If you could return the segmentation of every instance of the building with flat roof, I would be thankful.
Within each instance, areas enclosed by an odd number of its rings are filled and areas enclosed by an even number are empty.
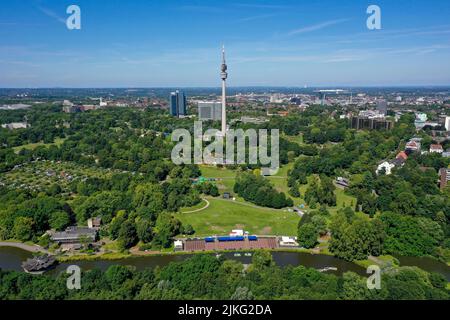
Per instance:
[[[57,231],[52,231],[48,232],[52,241],[62,244],[65,243],[78,243],[84,240],[90,241],[91,242],[95,242],[97,239],[97,230],[86,227],[81,227],[72,226],[65,229],[67,230],[61,232]]]
[[[201,101],[199,102],[198,103],[198,116],[199,120],[205,121],[209,120],[216,121],[221,121],[222,117],[222,103],[217,101]]]
[[[385,119],[386,118],[371,118],[363,116],[358,116],[360,117],[352,117],[350,121],[351,121],[351,127],[352,129],[363,130],[390,130],[392,129],[394,125],[393,121]]]
[[[26,122],[11,122],[13,123],[3,124],[2,123],[2,128],[8,129],[10,130],[21,129],[25,129],[29,127],[29,124]]]
[[[187,113],[187,102],[186,97],[184,93],[177,90],[177,91],[171,93],[170,96],[170,113],[171,115],[176,117],[185,116]]]
[[[379,113],[385,116],[387,115],[388,105],[386,101],[384,100],[378,100],[377,103],[376,108]]]

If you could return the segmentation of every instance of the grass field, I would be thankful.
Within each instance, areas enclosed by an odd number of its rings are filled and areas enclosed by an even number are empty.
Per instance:
[[[209,166],[201,166],[202,176],[209,178],[220,178],[223,180],[215,182],[221,192],[233,192],[234,180],[236,172],[231,170]],[[283,192],[288,196],[289,187],[287,186],[288,172],[293,167],[294,163],[292,162],[281,167],[278,171],[276,175],[267,177],[267,178],[274,186],[278,191]],[[329,208],[330,213],[335,213],[337,210],[346,206],[352,206],[354,209],[356,205],[356,198],[346,195],[342,189],[336,188],[335,192],[337,200],[337,206]],[[290,196],[293,200],[295,205],[299,205],[304,204],[306,209],[309,209],[304,200],[304,195],[308,186],[309,185],[301,185],[300,188],[301,197],[297,198]],[[237,197],[236,201],[244,201],[242,198]],[[308,180],[312,179],[311,175]]]
[[[190,211],[198,210],[205,207],[207,205],[206,201],[202,199],[202,201],[198,204],[194,206],[190,207],[186,207],[180,208],[180,212],[182,213]]]
[[[300,145],[304,143],[303,135],[301,132],[299,135],[295,136],[282,135],[284,136],[282,137],[291,142],[295,142]]]
[[[13,149],[15,153],[19,153],[21,149],[32,150],[33,150],[40,146],[48,146],[53,145],[60,146],[66,140],[62,138],[56,138],[53,143],[47,143],[47,144],[43,142],[33,143],[27,144],[20,146],[14,147]]]
[[[297,225],[300,218],[295,213],[284,210],[278,210],[253,206],[252,204],[218,198],[213,198],[207,197],[211,204],[208,208],[199,212],[191,213],[179,213],[175,216],[181,220],[183,224],[191,224],[194,228],[196,236],[206,236],[216,234],[227,234],[233,229],[243,229],[253,234],[264,235],[288,235],[293,236],[297,234]]]

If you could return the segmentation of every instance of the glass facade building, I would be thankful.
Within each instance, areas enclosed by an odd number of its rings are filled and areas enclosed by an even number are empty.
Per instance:
[[[173,116],[177,116],[177,117],[181,116],[185,116],[187,113],[187,102],[186,97],[183,92],[181,92],[177,90],[177,91],[171,93],[170,98],[170,114]]]

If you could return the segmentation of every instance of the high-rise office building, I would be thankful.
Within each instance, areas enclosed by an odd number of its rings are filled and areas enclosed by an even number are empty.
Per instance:
[[[445,127],[446,131],[450,131],[450,117],[448,116],[446,116],[445,119]]]
[[[198,102],[198,116],[199,120],[206,121],[208,120],[219,121],[222,119],[222,103],[213,101],[212,102],[206,101],[208,102]]]
[[[377,102],[377,107],[376,107],[380,114],[387,115],[388,106],[386,101],[384,100],[380,100],[378,101]]]
[[[177,91],[171,93],[170,100],[170,114],[173,116],[177,116],[177,117],[181,116],[185,116],[187,113],[186,107],[187,105],[186,97],[183,92],[181,92],[177,90]]]

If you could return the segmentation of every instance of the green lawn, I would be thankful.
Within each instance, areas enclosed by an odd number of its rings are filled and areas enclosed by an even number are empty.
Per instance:
[[[233,193],[234,179],[236,175],[236,172],[231,170],[209,166],[201,166],[202,176],[209,178],[220,178],[223,180],[215,182],[219,189],[220,193],[227,192]],[[288,196],[289,189],[287,185],[288,171],[293,168],[294,162],[281,166],[276,175],[266,177],[274,186],[278,191],[283,192]],[[335,213],[337,210],[346,206],[352,206],[354,209],[356,205],[356,198],[346,195],[342,189],[336,188],[335,192],[337,200],[337,206],[329,208],[330,213]],[[300,188],[301,197],[297,198],[291,197],[296,205],[305,204],[305,209],[309,209],[304,200],[304,195],[308,186],[309,185],[301,185]],[[243,202],[245,201],[237,196],[237,201]],[[308,177],[308,181],[312,180],[312,176]]]
[[[292,236],[296,235],[299,218],[297,214],[283,210],[278,210],[266,208],[256,207],[247,202],[235,201],[209,197],[210,205],[207,209],[194,213],[180,213],[175,215],[185,224],[191,224],[196,232],[195,236],[205,236],[217,234],[218,235],[227,234],[233,229],[243,229],[253,234],[264,235],[288,235]]]
[[[291,142],[294,142],[300,145],[304,143],[303,135],[301,132],[300,134],[296,136],[292,136],[284,135],[282,137]]]
[[[213,166],[199,166],[203,177],[208,178],[218,178],[222,180],[215,182],[218,188],[220,193],[229,192],[233,193],[233,188],[235,180],[236,175],[236,171],[225,169],[227,168],[220,168]]]
[[[190,207],[186,207],[180,208],[180,212],[185,212],[197,210],[202,208],[206,206],[206,201],[202,199],[202,201],[198,204],[194,206]]]
[[[56,138],[53,143],[46,143],[42,142],[26,144],[21,146],[14,147],[13,149],[15,153],[19,153],[21,149],[32,150],[33,150],[40,146],[48,146],[53,145],[60,146],[66,140],[63,138]]]

